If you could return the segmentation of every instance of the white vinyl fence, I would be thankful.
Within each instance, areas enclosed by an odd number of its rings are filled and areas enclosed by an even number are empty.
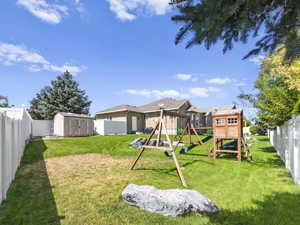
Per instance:
[[[296,184],[300,185],[300,116],[298,116],[288,121],[283,125],[273,130],[269,130],[268,134],[270,139],[271,144],[273,145],[282,160],[285,164],[286,168],[288,168],[291,173]]]
[[[127,134],[127,129],[126,122],[120,121],[101,120],[95,120],[94,123],[96,133],[102,135],[120,135]]]
[[[31,118],[27,111],[23,109],[6,109],[1,108],[0,111],[0,204],[6,197],[6,193],[11,183],[15,176],[16,171],[20,164],[21,159],[27,142],[31,137]]]
[[[40,137],[49,136],[53,134],[54,121],[52,120],[32,120],[32,136],[35,137]]]

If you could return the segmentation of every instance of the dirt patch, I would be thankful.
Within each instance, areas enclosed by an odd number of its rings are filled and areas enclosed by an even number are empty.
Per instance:
[[[71,174],[75,173],[78,171],[89,169],[102,170],[112,169],[129,168],[132,159],[126,158],[122,158],[107,156],[99,154],[84,154],[80,155],[72,155],[68,156],[51,158],[40,161],[32,164],[26,165],[20,169],[19,173],[23,174],[40,171],[41,172],[47,172],[49,176],[53,176],[55,177],[60,176],[66,173]]]
[[[84,154],[82,155],[76,155],[61,157],[46,159],[45,161],[47,170],[50,176],[58,176],[64,173],[73,173],[77,170],[95,169],[97,170],[101,169],[105,169],[115,167],[129,168],[130,163],[130,159],[126,158],[119,158],[113,157],[97,154]]]

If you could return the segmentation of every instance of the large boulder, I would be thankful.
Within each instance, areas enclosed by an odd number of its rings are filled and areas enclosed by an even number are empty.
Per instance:
[[[152,212],[161,214],[165,216],[176,216],[185,214],[191,212],[210,213],[214,213],[218,211],[218,207],[210,200],[198,192],[194,190],[185,190],[177,189],[161,190],[157,189],[153,186],[141,186],[133,184],[129,184],[122,192],[122,199],[130,205],[136,206],[142,209]]]

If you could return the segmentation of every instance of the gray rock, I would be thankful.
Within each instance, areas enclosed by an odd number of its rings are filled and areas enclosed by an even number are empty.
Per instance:
[[[185,214],[190,212],[213,213],[217,212],[219,210],[217,206],[210,200],[198,192],[194,190],[177,189],[161,190],[157,189],[153,186],[139,186],[134,184],[130,184],[122,191],[122,199],[130,205],[136,206],[142,209],[152,212],[161,214],[165,216],[176,216]]]

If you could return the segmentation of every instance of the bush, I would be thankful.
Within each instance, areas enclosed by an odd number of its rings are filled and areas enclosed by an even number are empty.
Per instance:
[[[251,126],[250,129],[250,133],[253,135],[257,134],[257,126]]]
[[[300,95],[298,95],[298,99],[294,106],[293,110],[293,114],[296,115],[300,114]]]

